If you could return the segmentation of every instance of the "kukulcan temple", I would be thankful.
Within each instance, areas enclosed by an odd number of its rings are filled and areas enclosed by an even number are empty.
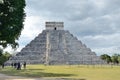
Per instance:
[[[41,33],[36,37],[19,52],[15,55],[10,58],[6,63],[10,63],[21,62],[21,63],[26,62],[29,64],[45,64],[49,65],[62,64],[101,64],[104,62],[100,59],[99,55],[98,57],[95,52],[92,52],[90,48],[89,48],[79,40],[72,34],[67,30],[64,30],[64,23],[62,22],[46,22],[45,25],[46,29],[41,32],[43,33]]]

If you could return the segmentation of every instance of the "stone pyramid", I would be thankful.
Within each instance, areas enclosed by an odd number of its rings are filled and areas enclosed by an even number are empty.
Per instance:
[[[95,52],[92,52],[90,48],[87,48],[85,44],[82,44],[82,42],[72,35],[69,31],[65,30],[64,29],[64,23],[62,22],[46,22],[46,30],[42,30],[44,31],[41,33],[33,40],[28,44],[18,53],[14,56],[11,57],[7,62],[7,63],[22,62],[26,61],[27,63],[34,64],[99,64],[103,61],[97,56],[96,56]]]

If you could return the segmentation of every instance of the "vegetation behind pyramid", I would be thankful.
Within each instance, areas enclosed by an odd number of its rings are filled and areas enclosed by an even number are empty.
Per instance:
[[[90,48],[87,48],[85,44],[81,44],[83,43],[75,37],[68,31],[64,30],[64,26],[63,22],[46,22],[46,30],[42,30],[44,31],[41,33],[33,40],[28,44],[18,53],[14,56],[11,57],[7,63],[20,62],[24,62],[24,61],[31,64],[98,64],[102,62],[102,60],[93,52],[92,52]]]

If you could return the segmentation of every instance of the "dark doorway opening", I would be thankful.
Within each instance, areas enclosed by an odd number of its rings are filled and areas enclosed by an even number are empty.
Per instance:
[[[55,26],[54,30],[58,29],[56,28]]]

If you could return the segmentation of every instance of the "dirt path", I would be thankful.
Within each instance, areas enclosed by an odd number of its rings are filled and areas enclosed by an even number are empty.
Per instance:
[[[0,74],[0,80],[45,80],[41,78],[42,79],[38,78],[40,79],[34,78],[36,79],[30,78],[28,78],[16,76],[9,76],[4,74]]]
[[[17,76],[10,76],[3,74],[0,73],[0,80],[86,80],[84,79],[76,79],[64,78],[30,78]]]

